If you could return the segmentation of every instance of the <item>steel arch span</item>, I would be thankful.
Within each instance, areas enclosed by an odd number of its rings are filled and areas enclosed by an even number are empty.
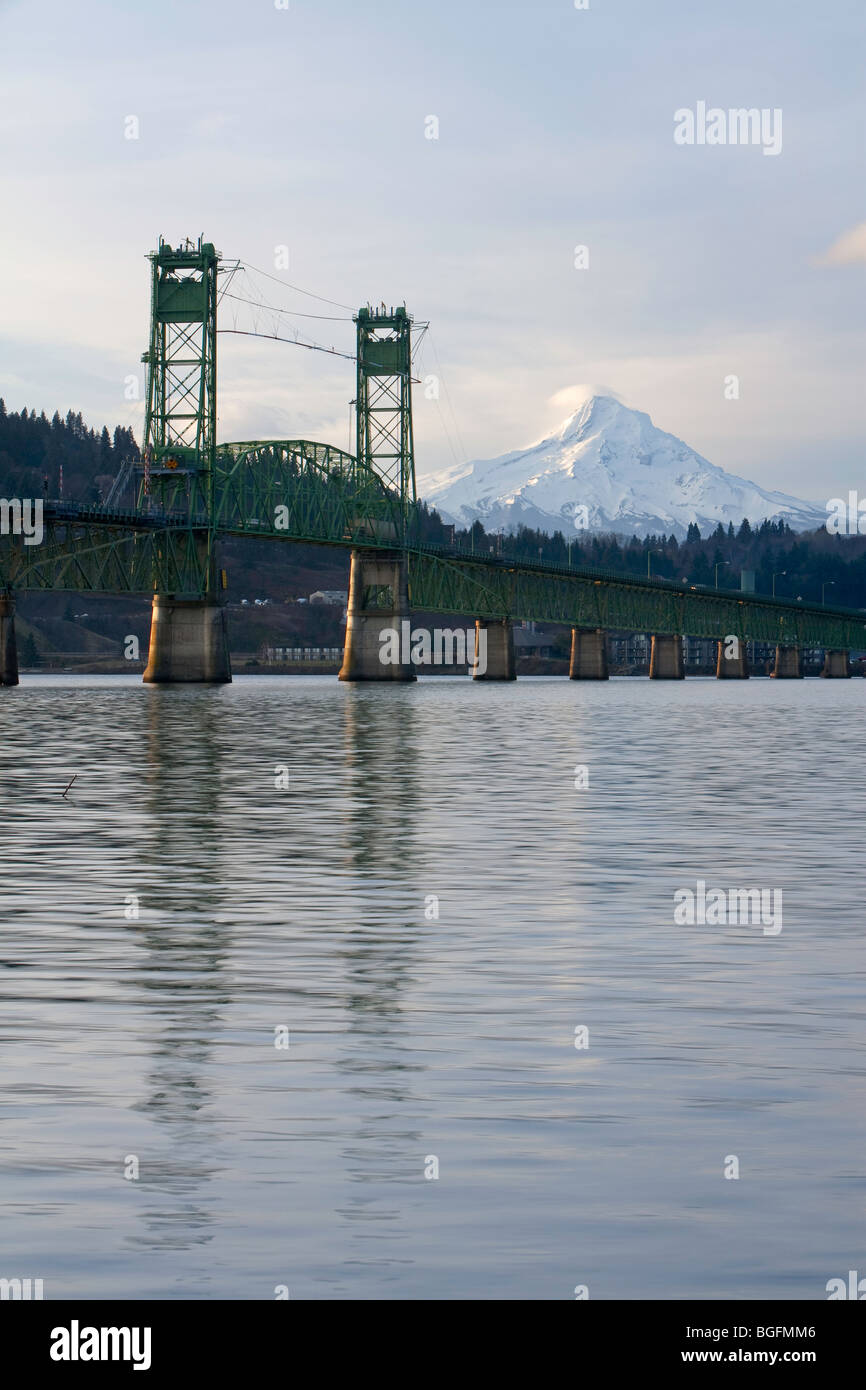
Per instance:
[[[359,462],[356,456],[329,444],[303,440],[268,440],[225,444],[216,449],[213,526],[220,533],[342,545],[393,545],[402,535],[402,511],[400,498],[374,469]]]

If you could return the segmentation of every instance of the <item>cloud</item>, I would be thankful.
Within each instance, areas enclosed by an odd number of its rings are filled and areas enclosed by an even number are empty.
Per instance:
[[[861,263],[866,263],[866,222],[862,222],[850,230],[842,234],[817,261],[817,265],[830,266],[842,266]]]
[[[549,405],[572,413],[579,409],[585,402],[596,396],[609,396],[623,404],[622,399],[618,392],[609,386],[598,384],[578,384],[561,389],[548,399]]]

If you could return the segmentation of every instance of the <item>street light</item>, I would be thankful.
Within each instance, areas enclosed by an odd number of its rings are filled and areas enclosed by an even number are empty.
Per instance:
[[[729,565],[732,563],[728,560],[722,560],[724,561],[717,562],[714,567],[715,577],[715,588],[718,589],[718,570],[720,566]]]
[[[650,548],[647,553],[647,578],[651,577],[651,556],[653,553],[664,554],[663,550],[659,548]]]
[[[781,571],[779,572],[775,572],[772,577],[772,596],[775,597],[775,582],[777,577],[783,576],[788,573],[785,571]]]
[[[826,581],[822,583],[821,590],[821,602],[823,607],[825,604],[825,591],[826,587],[834,586],[836,583],[836,581]]]

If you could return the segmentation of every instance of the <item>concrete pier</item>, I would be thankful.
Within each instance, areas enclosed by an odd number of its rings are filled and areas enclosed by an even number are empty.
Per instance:
[[[151,631],[147,666],[142,679],[148,683],[227,683],[232,679],[223,608],[209,600],[179,600],[158,593],[153,598]]]
[[[825,678],[850,678],[849,657],[849,651],[840,649],[825,649],[824,664],[820,674]]]
[[[573,627],[572,634],[569,674],[569,679],[574,680],[590,679],[595,680],[607,680],[609,676],[606,640],[606,633],[600,629],[588,629]]]
[[[473,680],[487,680],[508,681],[516,679],[516,671],[513,626],[509,619],[487,620],[477,619],[475,650],[476,671]],[[482,646],[482,632],[486,639],[486,655]]]
[[[652,638],[649,675],[650,679],[685,679],[682,638],[678,635],[659,635],[653,634]]]
[[[799,647],[781,644],[776,646],[775,664],[771,676],[775,678],[789,678],[798,679],[803,677],[802,659]]]
[[[15,600],[10,595],[0,596],[0,686],[16,686],[19,682],[14,613],[15,613]]]
[[[737,655],[726,655],[726,641],[722,638],[717,644],[717,652],[716,675],[717,679],[749,679],[749,673],[746,642],[739,640]]]
[[[403,621],[409,619],[408,580],[405,559],[400,551],[375,553],[354,550],[351,556],[350,581],[343,663],[338,677],[342,681],[412,681],[416,679],[415,670],[400,642]],[[397,642],[389,638],[388,633],[397,633]]]

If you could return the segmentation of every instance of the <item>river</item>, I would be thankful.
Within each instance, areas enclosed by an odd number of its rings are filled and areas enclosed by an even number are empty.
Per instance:
[[[0,789],[4,813],[0,965],[2,1277],[42,1277],[46,1298],[323,1299],[826,1298],[826,1281],[866,1267],[864,1240],[864,779],[857,751],[866,687],[862,681],[751,682],[524,679],[507,686],[436,677],[408,686],[343,686],[331,677],[241,677],[228,687],[145,688],[133,677],[30,677],[0,695]],[[779,931],[749,922],[678,924],[674,895],[696,887],[780,889]]]

